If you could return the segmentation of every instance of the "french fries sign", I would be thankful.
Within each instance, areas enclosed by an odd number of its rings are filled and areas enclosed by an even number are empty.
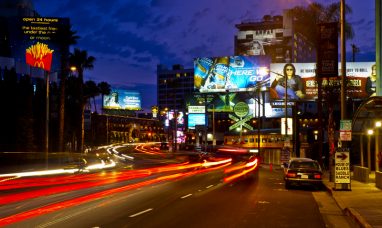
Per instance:
[[[49,49],[48,45],[38,42],[36,44],[32,45],[26,49],[26,63],[31,66],[41,68],[47,71],[50,71],[51,67],[53,50]]]

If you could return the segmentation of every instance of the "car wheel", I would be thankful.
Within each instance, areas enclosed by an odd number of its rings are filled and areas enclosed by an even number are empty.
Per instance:
[[[290,183],[287,181],[285,181],[285,187],[286,189],[290,189]]]

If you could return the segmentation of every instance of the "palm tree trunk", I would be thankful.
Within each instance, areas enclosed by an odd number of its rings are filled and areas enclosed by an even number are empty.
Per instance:
[[[95,102],[95,97],[93,97],[94,108],[95,110],[93,111],[97,112],[96,101]]]
[[[60,98],[59,117],[59,131],[58,148],[59,152],[63,152],[64,150],[63,146],[64,144],[64,137],[65,111],[65,85],[66,77],[65,72],[62,72],[61,79]]]
[[[78,69],[79,88],[80,110],[81,115],[80,118],[80,123],[79,142],[78,152],[82,153],[83,152],[84,144],[84,113],[86,102],[85,98],[84,100],[83,83],[84,85],[83,78],[83,71],[82,69]]]
[[[84,141],[85,135],[84,120],[84,116],[85,104],[83,103],[81,107],[81,135],[79,149],[79,150],[81,154],[84,150]]]

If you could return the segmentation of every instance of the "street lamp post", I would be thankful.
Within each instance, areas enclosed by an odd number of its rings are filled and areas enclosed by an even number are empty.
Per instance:
[[[379,157],[378,159],[379,151],[379,129],[382,125],[382,122],[381,121],[377,121],[375,124],[376,131],[375,136],[375,171],[379,171]]]
[[[214,104],[209,104],[212,105],[212,126],[213,130],[212,137],[212,143],[213,149],[216,144],[215,131],[215,108]]]
[[[374,133],[375,132],[371,129],[370,128],[367,132],[368,138],[367,148],[367,152],[368,166],[370,172],[371,169],[371,137]]]
[[[288,140],[288,123],[287,118],[288,118],[287,101],[288,101],[287,96],[287,87],[288,81],[287,83],[288,79],[287,74],[283,75],[285,76],[285,99],[284,103],[285,102],[284,106],[285,114],[285,141],[287,144]]]

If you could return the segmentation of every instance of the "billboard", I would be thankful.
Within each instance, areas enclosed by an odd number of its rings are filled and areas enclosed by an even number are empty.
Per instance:
[[[275,64],[271,64],[270,69],[270,100],[280,100],[285,99],[285,92],[286,92],[289,101],[298,100],[313,100],[317,99],[318,91],[316,77],[316,63],[277,63]],[[346,65],[347,76],[348,80],[347,96],[352,97],[354,99],[360,99],[375,95],[376,79],[375,62],[348,62]],[[340,85],[340,77],[330,77],[328,78],[323,78],[322,83],[323,86],[332,85]],[[287,90],[285,91],[285,78],[284,74],[288,76],[287,85]],[[338,75],[340,75],[341,70],[339,67],[338,71]]]
[[[122,89],[112,89],[111,93],[109,95],[105,95],[103,101],[103,108],[106,109],[115,109],[134,110],[141,110],[141,96],[139,92],[135,91],[130,91]]]
[[[194,89],[201,93],[222,92],[228,92],[250,91],[263,86],[269,86],[269,79],[270,79],[268,71],[270,63],[270,58],[266,56],[226,56],[222,57],[210,57],[196,58],[194,61]]]
[[[33,67],[43,68],[44,70],[51,71],[59,71],[61,68],[61,53],[65,53],[69,51],[68,46],[63,43],[69,33],[70,25],[69,18],[34,17],[10,17],[6,19],[9,31],[10,55],[15,59],[17,63],[27,63]]]
[[[185,120],[184,119],[184,113],[181,111],[175,111],[171,110],[166,113],[165,126],[168,127],[171,125],[169,124],[174,124],[175,127],[175,121],[171,121],[174,120],[176,116],[176,125],[180,127],[184,125]]]
[[[205,126],[206,124],[206,118],[205,114],[199,113],[192,113],[188,114],[188,129],[195,129],[196,124],[197,125],[201,125]]]

